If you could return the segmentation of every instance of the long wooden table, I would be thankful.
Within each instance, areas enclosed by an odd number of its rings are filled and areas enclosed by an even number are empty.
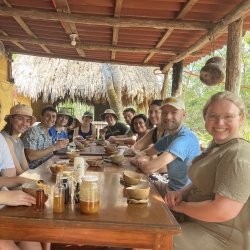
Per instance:
[[[0,238],[5,239],[35,241],[43,241],[56,243],[75,244],[81,244],[101,246],[149,248],[154,249],[171,250],[173,243],[173,235],[180,233],[180,227],[158,193],[152,185],[148,204],[128,204],[125,193],[125,189],[120,180],[125,165],[132,170],[132,167],[127,160],[121,167],[110,163],[104,163],[103,167],[99,169],[88,169],[89,172],[98,176],[100,181],[100,210],[98,214],[92,215],[85,215],[80,213],[78,204],[67,204],[64,214],[53,214],[52,210],[51,199],[46,202],[46,207],[44,212],[36,212],[34,206],[26,207],[22,206],[16,207],[5,207],[0,210]],[[51,162],[58,159],[58,155],[36,169],[25,172],[23,176],[34,178],[40,178],[46,180],[50,183],[54,183],[55,179],[47,167]],[[144,179],[148,178],[142,175]]]

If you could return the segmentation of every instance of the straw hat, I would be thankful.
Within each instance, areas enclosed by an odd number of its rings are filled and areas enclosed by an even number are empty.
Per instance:
[[[27,105],[23,104],[18,104],[16,105],[12,107],[11,106],[10,112],[9,114],[5,116],[4,120],[7,122],[8,122],[10,117],[14,115],[23,115],[31,117],[31,125],[32,125],[36,122],[36,118],[33,115],[33,111],[31,107]]]
[[[106,114],[110,114],[114,116],[116,119],[117,121],[118,119],[118,117],[115,112],[111,109],[106,109],[102,115],[101,113],[101,119],[104,120],[105,120],[105,118]]]

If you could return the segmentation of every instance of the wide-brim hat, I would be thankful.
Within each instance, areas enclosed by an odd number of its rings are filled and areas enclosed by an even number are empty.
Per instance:
[[[71,125],[73,121],[73,117],[71,112],[70,109],[63,107],[59,109],[57,113],[57,115],[61,115],[68,116],[69,118],[67,125],[68,126],[70,126]]]
[[[169,97],[167,98],[162,101],[162,105],[161,108],[167,105],[169,105],[177,109],[178,110],[184,110],[185,112],[185,105],[183,99],[179,97]]]
[[[80,127],[81,125],[81,121],[80,123],[79,119],[74,116],[73,115],[73,119],[75,122],[75,127]]]
[[[104,120],[105,120],[105,116],[108,114],[109,114],[113,115],[116,119],[117,121],[118,119],[118,117],[115,112],[111,109],[107,109],[104,111],[105,112],[101,114],[101,119]]]
[[[7,122],[8,122],[10,117],[14,115],[20,115],[29,116],[31,119],[31,125],[32,125],[36,122],[36,118],[33,115],[33,110],[30,106],[23,104],[18,104],[16,105],[12,107],[11,106],[10,112],[9,114],[5,116],[4,120]]]

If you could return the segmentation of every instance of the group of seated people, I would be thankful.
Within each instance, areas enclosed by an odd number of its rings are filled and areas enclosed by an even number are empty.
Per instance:
[[[249,232],[250,228],[250,162],[248,154],[250,149],[250,144],[241,137],[240,131],[245,115],[245,105],[239,97],[228,91],[224,91],[211,96],[203,108],[203,116],[207,132],[212,136],[212,141],[205,150],[201,153],[198,137],[188,128],[184,124],[186,113],[185,105],[182,99],[178,97],[170,97],[163,100],[155,100],[149,105],[148,116],[141,114],[137,114],[133,108],[124,109],[123,115],[127,125],[119,121],[118,116],[112,109],[105,110],[101,117],[107,124],[100,132],[100,136],[111,142],[121,141],[130,146],[136,155],[130,162],[139,170],[148,175],[171,210],[184,215],[184,220],[181,224],[182,234],[174,237],[174,249],[245,249],[242,244],[249,244],[250,240]],[[0,158],[1,173],[0,186],[14,187],[23,183],[26,178],[16,177],[29,168],[35,168],[52,156],[54,151],[65,148],[69,141],[69,137],[74,138],[80,137],[85,138],[91,137],[96,138],[96,126],[92,123],[93,113],[86,111],[82,117],[82,123],[64,110],[57,111],[53,106],[47,106],[42,110],[39,125],[32,126],[36,120],[30,106],[19,104],[11,108],[10,114],[5,117],[6,124],[0,136],[0,144],[8,144],[10,153],[6,155],[6,147],[1,147]],[[14,203],[1,191],[0,196],[0,203],[10,205],[31,205],[35,202],[33,198],[19,191],[13,191],[18,198]],[[21,242],[18,249],[40,249],[42,244],[33,242]],[[0,244],[16,244],[18,243],[1,240]],[[27,244],[31,244],[33,248],[27,248]],[[26,244],[24,248],[21,244]]]

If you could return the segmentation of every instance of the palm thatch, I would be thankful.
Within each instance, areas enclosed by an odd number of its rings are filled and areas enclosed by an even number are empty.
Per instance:
[[[12,66],[13,76],[15,80],[15,84],[18,92],[34,100],[42,97],[44,102],[50,101],[55,102],[62,101],[66,99],[74,101],[78,101],[89,104],[94,104],[107,102],[108,98],[108,88],[107,77],[105,77],[104,72],[108,68],[110,72],[111,81],[115,82],[114,87],[120,89],[122,103],[124,106],[133,105],[144,106],[145,100],[149,100],[159,98],[162,85],[158,80],[156,76],[153,72],[154,68],[150,67],[115,65],[59,59],[22,55],[16,55]]]

